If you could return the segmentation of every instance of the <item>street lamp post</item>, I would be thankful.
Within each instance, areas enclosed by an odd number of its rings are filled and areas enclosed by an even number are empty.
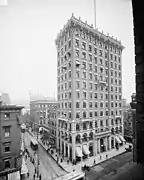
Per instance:
[[[85,171],[85,180],[86,180],[86,169]]]
[[[137,158],[136,155],[137,155],[136,150],[136,103],[137,105],[136,98],[136,94],[132,94],[131,99],[132,97],[132,103],[131,101],[130,105],[132,109],[132,122],[133,132],[132,130],[133,134],[132,136],[133,138],[133,160],[135,163]]]

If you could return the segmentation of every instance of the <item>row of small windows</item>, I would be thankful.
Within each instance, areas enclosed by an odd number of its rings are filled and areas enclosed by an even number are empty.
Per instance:
[[[88,67],[89,72],[90,71],[95,71],[93,72],[98,73],[98,69],[96,65],[94,67],[92,64],[88,64],[88,65],[85,63],[87,62],[82,62],[81,69],[86,70],[87,70],[87,65]],[[66,64],[60,68],[58,68],[58,75],[59,75],[67,70],[71,69],[71,62],[68,62],[66,66]],[[107,64],[106,66],[105,64],[105,68],[103,67],[101,67],[99,68],[99,72],[104,74],[108,75],[108,69],[105,69],[107,67],[109,66]],[[81,68],[79,68],[80,66],[80,64],[77,60],[76,62],[76,68],[77,70]],[[118,75],[119,72],[119,77],[121,77],[121,72],[115,71],[114,70],[116,78]],[[111,72],[111,76],[114,76],[113,71],[112,69]],[[119,64],[119,71],[121,71],[121,67]],[[117,64],[115,64],[115,67],[117,67]],[[101,64],[102,66],[102,61]]]
[[[76,99],[82,99],[80,98],[84,99],[88,99],[88,95],[89,95],[89,99],[108,99],[108,94],[100,93],[98,97],[98,93],[94,92],[96,93],[89,92],[91,93],[84,92],[80,93],[78,90],[76,93]],[[70,92],[64,92],[66,93],[62,93],[60,94],[62,95],[58,94],[58,100],[65,99],[71,99],[72,97],[72,93]],[[122,95],[120,95],[118,96],[117,94],[113,95],[115,94],[111,94],[111,100],[118,100],[118,97],[120,101],[122,97]]]
[[[97,112],[99,111],[96,111],[92,112],[94,111],[89,112],[83,111],[85,112],[76,112],[75,117],[76,119],[85,118],[83,119],[89,118],[100,117],[98,116],[102,117],[106,115],[107,117],[109,115],[108,111],[101,111]],[[110,115],[113,115],[111,116],[116,115],[121,115],[122,111],[120,110],[111,110]],[[61,116],[61,115],[66,117],[71,118],[71,114],[72,116],[71,112],[65,113],[61,112],[61,114],[59,111],[59,116]],[[82,113],[82,117],[81,115]]]
[[[108,108],[108,102],[104,103],[104,102],[97,103],[99,102],[93,102],[95,103],[91,102],[87,103],[88,102],[79,103],[81,102],[76,102],[76,108],[98,108],[100,107],[101,108]],[[66,101],[65,103],[61,103],[61,108],[68,108],[68,105],[70,109],[71,108],[71,104],[69,101],[69,105]],[[115,102],[111,102],[111,107],[117,107],[121,108],[121,103],[116,103],[118,102],[113,103]],[[98,103],[99,105],[99,107],[98,107]],[[83,106],[80,106],[81,105]]]
[[[66,80],[72,77],[71,71],[70,71],[66,72],[67,73],[61,75],[61,77],[58,77],[58,84],[61,80],[62,81]],[[79,72],[81,71],[76,70],[76,78],[80,78],[81,77],[87,79],[88,73],[85,71]],[[114,74],[116,78],[117,77],[121,78],[121,72],[119,72],[111,70],[111,76],[114,76]],[[99,71],[102,75],[104,73],[104,69],[101,67],[100,66]],[[97,66],[94,66],[94,73],[98,73],[97,68]],[[108,69],[105,69],[105,75],[108,75]],[[89,78],[89,79],[93,79],[91,78],[90,78],[92,75],[93,74],[89,73]],[[92,70],[92,66],[89,66],[89,70],[93,71]],[[94,79],[97,80],[97,75],[94,75]],[[107,79],[106,82],[108,81]]]
[[[84,89],[88,89],[89,87],[89,90],[93,90],[93,86],[94,86],[94,90],[98,90],[98,86],[99,85],[95,84],[94,85],[91,83],[86,82],[84,81],[85,82],[76,81],[76,89],[80,89],[80,88]],[[66,81],[65,83],[58,86],[58,92],[65,90],[70,89],[72,88],[72,84],[70,80],[68,83]],[[122,92],[122,88],[120,87],[115,87],[115,92],[119,92],[120,93]],[[101,85],[99,87],[100,87],[99,89],[103,91],[105,88],[105,91],[108,91],[108,88],[107,87],[103,88],[105,87]],[[114,82],[112,78],[111,80],[111,84],[114,84]],[[106,82],[107,84],[108,82],[108,78],[105,78]],[[114,89],[113,91],[113,86],[111,86],[111,90],[113,93]],[[117,79],[115,79],[115,84],[117,84]],[[119,80],[119,85],[121,85],[121,80]],[[103,81],[103,78],[100,78],[100,81]],[[95,79],[96,81],[99,79]],[[91,78],[90,80],[92,80]]]

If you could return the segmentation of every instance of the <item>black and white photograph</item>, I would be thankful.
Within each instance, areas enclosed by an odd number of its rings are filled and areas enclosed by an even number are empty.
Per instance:
[[[143,79],[144,75],[144,38],[143,34],[144,30],[144,16],[143,5],[141,1],[131,0],[13,0],[0,0],[0,180],[144,180],[144,83]]]

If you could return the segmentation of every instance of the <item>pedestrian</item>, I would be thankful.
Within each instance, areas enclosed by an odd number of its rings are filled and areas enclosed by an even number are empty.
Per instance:
[[[29,172],[28,170],[27,177],[29,177]]]
[[[34,173],[33,178],[35,180],[35,175]]]
[[[100,154],[100,159],[101,161],[102,157]]]
[[[106,159],[108,159],[108,155],[106,153]]]
[[[36,166],[35,169],[35,175],[37,171],[36,170]]]
[[[39,176],[39,180],[41,180],[41,173]]]

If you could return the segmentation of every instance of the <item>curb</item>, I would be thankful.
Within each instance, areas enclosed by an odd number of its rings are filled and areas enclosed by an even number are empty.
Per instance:
[[[125,151],[121,153],[110,158],[106,160],[100,162],[90,167],[92,168],[96,166],[101,164],[102,163],[107,162],[107,161],[112,159],[113,158],[114,158],[119,155],[121,155],[127,153],[127,151]]]
[[[58,166],[64,170],[65,172],[70,173],[68,171],[63,168],[65,167],[63,167],[58,163],[57,162],[53,156],[48,152],[42,144],[41,141],[40,143],[38,139],[38,142],[43,148],[47,153],[48,154],[49,154],[58,165]]]
[[[48,154],[49,154],[58,165],[58,166],[64,170],[65,172],[69,173],[67,170],[58,163],[56,161],[54,157],[47,151],[46,150],[45,148],[39,140],[38,141],[38,142],[47,153]],[[34,138],[35,135],[29,131],[27,132],[32,135]]]

